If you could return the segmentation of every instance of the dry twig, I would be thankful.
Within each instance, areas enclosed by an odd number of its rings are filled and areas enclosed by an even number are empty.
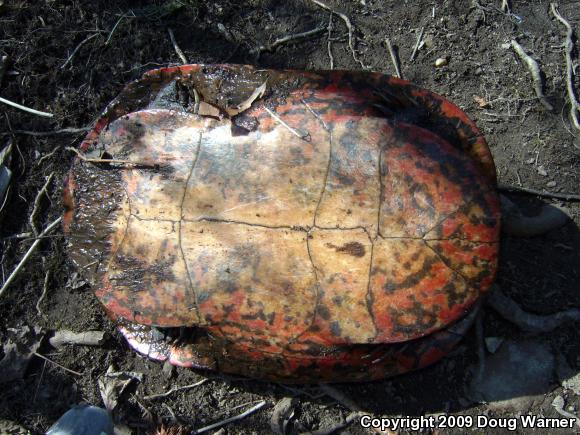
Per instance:
[[[120,23],[126,16],[125,14],[122,14],[115,24],[109,34],[106,41],[105,40],[104,46],[108,46],[113,35]]]
[[[400,70],[399,63],[396,52],[393,48],[389,38],[386,38],[385,41],[390,57],[395,69],[395,73],[398,78],[402,78],[402,75]]]
[[[342,19],[346,26],[348,31],[348,43],[353,59],[360,64],[363,69],[367,69],[367,67],[358,57],[354,45],[354,28],[348,16],[342,13],[338,12],[334,10],[324,3],[319,0],[310,0],[314,3],[320,7],[338,16]]]
[[[168,396],[176,392],[193,388],[201,385],[207,382],[209,379],[206,378],[199,381],[193,384],[191,384],[179,387],[175,387],[164,393],[156,394],[145,396],[142,398],[145,400],[151,400],[159,398],[163,398]]]
[[[523,62],[527,65],[529,71],[532,76],[534,85],[534,90],[540,102],[547,110],[552,111],[553,107],[547,100],[543,93],[543,83],[539,66],[537,62],[533,58],[528,55],[520,44],[516,41],[512,39],[511,45],[514,50],[518,55]]]
[[[2,102],[6,104],[19,109],[27,112],[33,114],[40,116],[51,118],[53,117],[53,114],[32,109],[27,107],[11,101],[4,98],[0,97],[0,102]]]
[[[410,58],[410,62],[413,62],[417,52],[418,52],[419,48],[421,45],[422,40],[424,32],[424,27],[422,27],[418,36],[416,43],[414,47]]]
[[[33,209],[29,217],[29,223],[35,238],[38,234],[38,230],[35,221],[40,208],[40,203],[44,195],[50,199],[47,191],[48,187],[52,181],[54,175],[53,171],[47,178],[44,185],[41,189],[37,194],[34,201]]]
[[[64,68],[70,63],[72,59],[81,47],[86,43],[97,36],[101,33],[95,33],[89,36],[79,43],[70,55],[66,60],[60,67],[60,70]]]
[[[173,32],[171,28],[168,28],[168,32],[174,49],[178,56],[181,60],[183,64],[188,64],[188,63],[187,59],[177,43]]]
[[[7,279],[3,285],[0,289],[0,298],[2,296],[10,284],[22,268],[23,266],[30,257],[44,236],[45,236],[49,233],[59,224],[63,217],[59,217],[45,228],[42,233],[38,236]]]
[[[327,27],[319,27],[314,29],[307,31],[295,34],[287,35],[281,38],[276,39],[273,43],[264,46],[264,45],[258,47],[251,51],[259,56],[263,52],[267,51],[267,52],[271,51],[280,45],[293,41],[310,37],[317,34],[322,33],[327,30]]]
[[[18,130],[14,130],[8,133],[1,133],[4,134],[19,134],[32,136],[37,137],[41,137],[52,136],[62,134],[72,134],[83,133],[91,130],[91,127],[83,127],[79,128],[66,128],[57,130],[49,131],[40,131]]]
[[[264,107],[265,110],[277,121],[286,128],[293,134],[301,139],[306,140],[309,138],[310,134],[308,133],[301,133],[295,129],[290,126],[285,122],[276,114],[268,108]]]
[[[566,62],[567,88],[568,97],[570,101],[570,116],[573,124],[576,129],[580,130],[580,121],[579,116],[580,108],[580,104],[576,98],[574,87],[574,71],[572,57],[572,53],[574,48],[573,37],[573,29],[567,20],[562,17],[558,10],[558,5],[555,3],[551,3],[551,12],[566,28],[566,39],[564,45]]]
[[[68,372],[77,376],[82,376],[82,373],[73,370],[63,366],[54,361],[51,360],[45,356],[38,353],[37,352],[33,352],[34,355]]]
[[[38,314],[40,316],[44,315],[40,307],[41,304],[45,298],[48,292],[48,285],[50,274],[50,270],[48,270],[45,275],[43,286],[43,290],[35,306]]]
[[[244,412],[236,416],[228,418],[210,425],[192,431],[192,434],[198,434],[206,432],[217,428],[225,425],[234,421],[240,420],[257,411],[266,405],[266,401],[262,401],[258,403],[258,404]]]
[[[327,43],[327,50],[329,58],[329,65],[330,63],[329,69],[332,70],[334,69],[334,60],[332,52],[332,38],[333,22],[332,17],[333,19],[333,13],[330,13],[329,16],[328,30]]]

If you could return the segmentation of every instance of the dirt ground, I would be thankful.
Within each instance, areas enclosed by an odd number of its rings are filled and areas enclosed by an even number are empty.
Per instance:
[[[1,97],[55,115],[47,119],[0,104],[0,148],[12,141],[12,183],[0,226],[1,273],[3,282],[32,243],[29,237],[14,237],[31,231],[29,220],[37,194],[51,173],[55,176],[48,188],[50,201],[42,200],[36,222],[41,229],[62,214],[62,180],[74,156],[64,148],[78,145],[85,133],[29,134],[90,126],[123,86],[151,68],[181,64],[167,33],[171,28],[189,63],[246,63],[264,67],[304,69],[330,69],[332,59],[334,69],[368,69],[393,75],[395,71],[384,41],[387,37],[398,52],[403,78],[448,97],[474,119],[490,143],[501,184],[553,191],[580,194],[580,131],[575,131],[568,116],[564,49],[565,27],[551,16],[549,1],[511,1],[511,13],[500,10],[501,0],[326,1],[334,10],[346,14],[352,23],[356,60],[349,49],[347,28],[340,17],[333,14],[331,36],[326,30],[305,39],[285,43],[256,57],[256,48],[287,35],[329,26],[330,13],[309,0],[273,1],[176,0],[163,2],[47,0],[0,1],[0,54],[8,56],[8,64],[0,88]],[[103,346],[52,348],[44,339],[37,351],[53,362],[34,357],[23,375],[0,386],[0,418],[14,420],[35,433],[43,432],[73,404],[84,402],[103,407],[97,380],[110,368],[144,374],[121,398],[114,417],[135,433],[149,433],[161,423],[196,429],[241,413],[264,399],[266,406],[249,416],[226,425],[224,433],[270,433],[273,408],[283,397],[297,397],[294,412],[286,433],[324,431],[339,425],[351,412],[347,398],[360,409],[375,416],[416,416],[449,412],[457,416],[513,416],[519,413],[558,417],[551,401],[561,396],[569,413],[580,414],[580,398],[562,387],[556,374],[531,405],[511,411],[473,402],[467,393],[479,349],[473,330],[449,357],[428,369],[379,382],[334,386],[344,396],[339,403],[318,386],[292,387],[181,369],[170,369],[133,353],[105,316],[90,288],[81,281],[67,258],[62,232],[59,228],[43,241],[0,300],[0,344],[13,340],[24,327],[40,327],[47,338],[59,329],[108,331],[110,338]],[[580,210],[579,203],[511,193],[510,197],[531,214],[547,202],[567,206],[573,221],[538,238],[503,237],[498,285],[527,311],[542,315],[580,306]],[[539,342],[574,373],[580,372],[580,335],[577,323],[568,323],[545,335],[524,333],[486,308],[483,322],[485,336]],[[528,69],[508,44],[515,38],[539,64],[545,79],[544,91],[554,110],[548,111],[536,98]],[[559,10],[580,33],[580,3],[561,0]],[[152,401],[143,397],[195,382],[209,376],[205,384]],[[341,433],[371,433],[354,422]],[[410,58],[422,28],[422,45],[411,62]],[[48,291],[37,313],[36,305],[44,287]],[[434,67],[438,58],[446,59],[446,66]],[[459,428],[442,432],[463,433]]]

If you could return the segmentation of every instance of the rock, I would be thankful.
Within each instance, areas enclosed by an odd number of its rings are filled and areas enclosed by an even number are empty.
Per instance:
[[[580,395],[580,373],[576,373],[576,374],[568,378],[562,380],[561,384],[565,389],[572,390],[576,395]]]
[[[47,431],[46,435],[114,435],[114,426],[108,412],[104,409],[98,407],[87,405],[82,405],[74,407],[61,416],[53,426]]]
[[[541,165],[537,167],[537,172],[542,176],[547,176],[548,174],[543,165]]]
[[[504,340],[503,338],[499,337],[486,337],[485,340],[485,344],[488,351],[493,354],[497,351],[502,344]]]
[[[4,434],[31,435],[31,432],[14,422],[8,420],[0,419],[0,434]]]
[[[449,63],[449,61],[447,57],[441,57],[437,59],[436,58],[434,65],[438,68],[445,66]]]
[[[530,407],[535,400],[543,400],[543,395],[550,390],[555,369],[555,358],[549,346],[541,342],[533,341],[505,341],[497,353],[486,359],[485,369],[482,376],[474,378],[469,388],[469,395],[472,400],[480,402],[489,402],[490,409],[506,411],[510,410],[514,412],[524,411]]]

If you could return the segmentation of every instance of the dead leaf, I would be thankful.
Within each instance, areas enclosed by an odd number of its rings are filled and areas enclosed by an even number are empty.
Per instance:
[[[199,106],[197,114],[201,116],[208,116],[217,118],[221,118],[221,114],[220,109],[206,102],[202,101],[199,104]]]
[[[253,93],[247,99],[237,106],[232,108],[226,108],[227,114],[231,117],[235,116],[245,111],[250,108],[252,104],[256,99],[261,98],[264,94],[266,90],[267,80],[262,85],[255,89]]]
[[[142,382],[143,374],[135,372],[113,372],[112,366],[110,366],[106,374],[99,379],[98,382],[99,389],[104,405],[111,413],[117,405],[120,397],[129,385],[134,381]]]
[[[43,336],[39,327],[32,328],[25,326],[20,329],[15,329],[9,328],[8,331],[11,336],[2,347],[3,357],[0,361],[0,384],[20,379],[23,377],[26,370],[31,359],[40,346]]]
[[[488,101],[483,97],[477,95],[475,95],[474,94],[473,99],[481,109],[490,107],[490,105]]]

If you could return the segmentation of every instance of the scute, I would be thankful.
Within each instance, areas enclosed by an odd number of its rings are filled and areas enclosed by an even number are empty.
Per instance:
[[[291,380],[309,379],[307,368],[324,379],[351,380],[373,379],[424,365],[441,356],[444,350],[428,352],[428,345],[448,349],[457,339],[447,338],[445,329],[465,316],[494,280],[499,239],[499,206],[485,140],[463,113],[440,97],[402,81],[375,74],[339,72],[255,71],[247,66],[190,66],[149,72],[139,83],[129,86],[111,106],[80,148],[85,152],[102,149],[115,160],[132,161],[132,165],[93,165],[77,160],[70,173],[69,195],[72,199],[66,222],[73,257],[79,265],[90,264],[100,246],[102,250],[97,266],[86,271],[96,284],[96,294],[114,319],[165,328],[181,326],[201,328],[213,338],[193,347],[158,345],[155,359],[167,358],[180,365],[218,366],[223,370],[257,376],[254,364],[267,364],[263,378]],[[252,92],[251,83],[261,84],[267,77],[270,91],[236,119],[205,117],[190,113],[171,92],[183,81],[201,91],[205,100],[225,110],[224,102],[239,101]],[[222,71],[231,71],[244,78],[239,87],[229,82],[223,86],[230,96],[217,93],[211,84]],[[149,349],[150,336],[137,334],[127,325],[123,331],[135,348]],[[90,179],[97,190],[108,185],[116,206],[110,206],[103,224],[102,195],[92,190]],[[404,113],[422,103],[429,113],[416,125]],[[414,360],[395,350],[397,343],[416,341]],[[370,373],[345,375],[349,363]],[[365,365],[364,357],[380,353],[372,367]],[[91,251],[77,241],[91,239]],[[223,361],[224,352],[234,356],[232,361]]]

